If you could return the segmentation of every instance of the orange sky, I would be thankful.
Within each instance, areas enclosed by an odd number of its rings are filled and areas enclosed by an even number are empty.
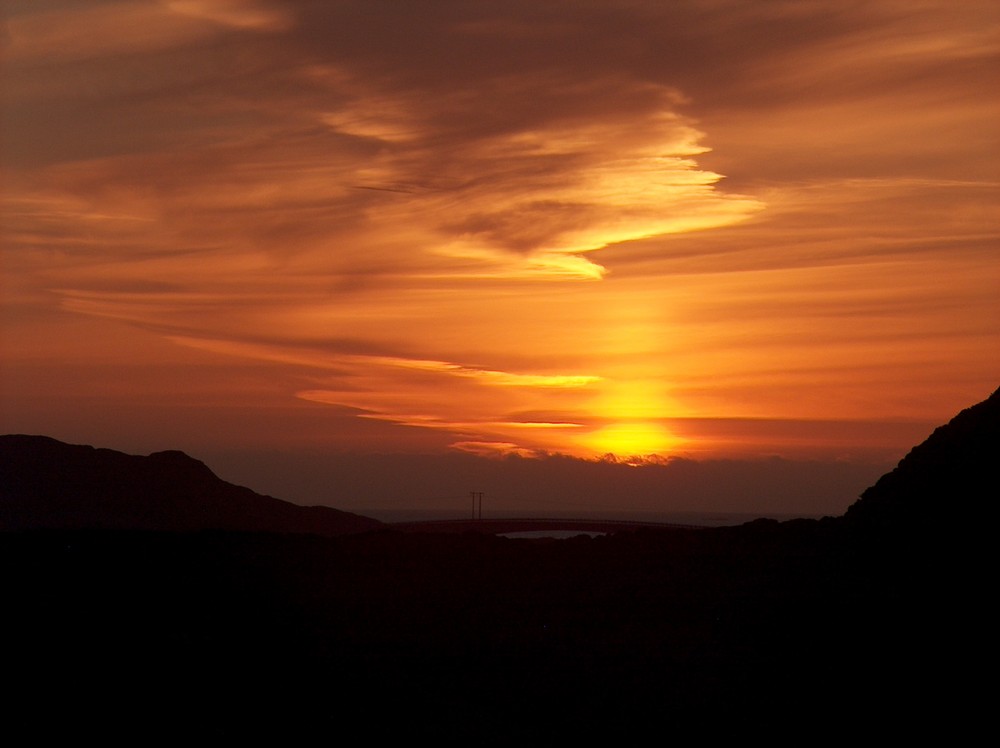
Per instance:
[[[1000,7],[992,0],[875,0],[866,3],[720,0],[543,3],[214,0],[34,0],[8,3],[2,38],[2,431],[37,433],[134,451],[237,449],[540,454],[897,459],[931,427],[989,394],[1000,381],[1000,147]]]

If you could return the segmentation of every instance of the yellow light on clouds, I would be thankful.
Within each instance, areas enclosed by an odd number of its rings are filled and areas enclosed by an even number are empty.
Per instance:
[[[669,454],[683,444],[683,440],[674,436],[661,424],[651,421],[624,421],[601,428],[580,439],[579,443],[590,453],[603,454],[610,453],[620,457],[627,458]]]
[[[212,394],[187,427],[199,439],[223,413],[237,413],[277,449],[303,412],[348,445],[362,432],[387,451],[419,444],[489,453],[654,454],[787,454],[787,444],[848,444],[825,440],[832,420],[940,419],[993,390],[998,374],[998,226],[995,61],[1000,50],[995,2],[749,3],[730,0],[628,2],[610,18],[601,3],[442,3],[430,14],[410,4],[288,3],[277,0],[129,0],[111,3],[21,3],[8,15],[4,52],[0,309],[4,389],[29,405],[0,407],[9,429],[46,432],[40,411],[79,422],[79,439],[88,440],[81,404],[98,402],[113,432],[125,389],[190,408],[192,390]],[[101,340],[85,377],[73,373],[81,326]],[[134,419],[152,436],[160,425],[139,406]],[[58,379],[62,400],[46,400],[43,383]],[[110,340],[127,340],[118,357],[103,354]]]

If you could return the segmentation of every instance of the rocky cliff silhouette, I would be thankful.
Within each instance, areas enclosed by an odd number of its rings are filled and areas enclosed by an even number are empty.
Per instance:
[[[377,520],[327,507],[303,507],[221,481],[205,464],[179,451],[162,451],[145,457],[80,445],[69,445],[44,436],[0,435],[0,529],[96,529],[189,531],[210,530],[291,532],[333,536],[376,529],[382,526]]]

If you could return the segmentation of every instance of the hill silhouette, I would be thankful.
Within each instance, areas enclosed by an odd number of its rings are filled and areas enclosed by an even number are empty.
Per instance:
[[[195,734],[231,740],[433,740],[439,744],[549,744],[574,740],[629,745],[653,738],[821,743],[839,740],[970,742],[980,729],[982,696],[972,674],[985,652],[983,568],[970,562],[971,535],[941,515],[978,507],[997,474],[998,393],[939,428],[841,517],[783,522],[760,520],[732,528],[640,530],[544,542],[468,534],[409,534],[390,530],[336,535],[217,531],[53,530],[0,533],[0,565],[6,610],[0,624],[8,650],[4,674],[18,687],[6,705],[8,735],[188,739]],[[169,454],[136,460],[172,465],[198,486],[208,469],[184,456]]]
[[[845,517],[851,522],[878,526],[884,530],[907,531],[940,525],[944,513],[964,512],[978,513],[1000,494],[1000,388],[986,400],[962,411],[948,423],[939,427],[923,442],[911,450],[892,471],[883,476],[849,507]]]
[[[66,444],[44,436],[0,435],[0,529],[95,529],[192,531],[212,529],[223,530],[309,533],[331,536],[376,529],[382,526],[377,520],[327,507],[303,507],[221,481],[205,464],[179,451],[162,451],[143,457],[87,446]]]

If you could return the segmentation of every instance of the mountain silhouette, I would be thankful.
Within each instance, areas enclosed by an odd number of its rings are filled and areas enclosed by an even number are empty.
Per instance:
[[[162,451],[143,457],[90,446],[66,444],[45,436],[0,435],[0,530],[46,529],[82,529],[183,531],[218,530],[306,533],[329,536],[368,531],[382,527],[377,520],[327,507],[305,507],[260,494],[219,479],[205,464],[179,451]]]
[[[862,497],[848,508],[845,517],[852,524],[898,532],[939,526],[943,513],[977,512],[1000,494],[1000,387],[989,398],[962,411],[946,424],[937,428],[926,440],[911,450],[896,467],[863,492]]]
[[[978,546],[960,518],[996,494],[1000,394],[995,393],[937,430],[865,493],[842,517],[782,522],[762,519],[736,527],[644,529],[554,541],[519,540],[469,533],[340,532],[342,513],[321,510],[336,520],[330,537],[320,537],[312,512],[221,482],[205,465],[176,451],[138,457],[36,437],[0,437],[0,528],[21,532],[0,532],[0,587],[5,591],[0,639],[8,644],[6,734],[79,739],[85,735],[189,740],[192,735],[284,744],[336,738],[351,742],[432,741],[443,745],[632,744],[658,739],[821,744],[850,741],[972,743],[984,729],[988,692],[977,680],[988,652],[987,567],[966,551]],[[281,516],[301,516],[309,532],[134,532],[129,528],[301,528]]]

